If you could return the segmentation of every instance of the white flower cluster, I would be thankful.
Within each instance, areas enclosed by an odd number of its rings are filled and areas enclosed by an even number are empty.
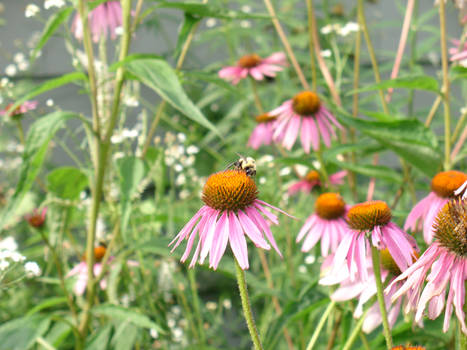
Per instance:
[[[133,139],[137,138],[139,134],[139,130],[135,128],[136,129],[132,129],[124,128],[119,132],[115,133],[111,138],[111,142],[114,144],[118,144],[123,142],[124,141],[129,139]]]
[[[332,33],[335,33],[340,36],[345,37],[351,33],[358,32],[360,29],[359,25],[355,22],[348,22],[343,26],[339,23],[329,24],[321,28],[321,33],[325,35]]]
[[[47,9],[49,9],[53,7],[60,8],[66,5],[65,0],[45,0],[44,4],[44,8]]]
[[[25,17],[28,18],[34,17],[40,12],[40,8],[37,5],[33,4],[29,4],[26,6],[25,13]]]
[[[24,266],[23,266],[26,276],[30,278],[32,277],[36,277],[41,275],[41,270],[39,266],[36,262],[32,261],[27,261],[25,256],[18,252],[18,245],[13,237],[9,236],[0,241],[0,272],[4,272],[8,269],[12,267],[16,264],[25,262]],[[4,276],[3,273],[0,277]]]

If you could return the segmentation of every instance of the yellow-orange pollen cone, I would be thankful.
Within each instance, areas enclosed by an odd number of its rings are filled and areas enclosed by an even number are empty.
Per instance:
[[[294,112],[302,116],[310,116],[315,114],[319,110],[320,106],[320,100],[317,94],[311,91],[303,91],[293,97],[292,103],[292,107]]]
[[[106,252],[106,248],[107,249],[104,245],[100,245],[94,248],[94,259],[95,263],[100,262],[101,262]],[[86,255],[83,255],[83,261],[86,261]]]
[[[227,170],[213,174],[209,177],[203,189],[202,199],[206,205],[214,209],[221,210],[221,211],[228,210],[236,211],[241,210],[252,204],[257,197],[258,191],[254,180],[243,171],[235,170]]]
[[[392,216],[391,211],[387,204],[382,201],[368,201],[353,206],[347,213],[347,221],[350,227],[355,230],[362,231],[367,231],[372,230],[376,226],[383,226],[390,222]]]
[[[264,114],[259,115],[255,117],[257,123],[264,123],[273,121],[277,119],[277,117],[275,116],[269,115],[268,113],[264,113]]]
[[[426,348],[422,346],[406,346],[400,345],[398,346],[392,347],[391,350],[426,350]]]
[[[256,54],[249,54],[251,55],[246,55],[240,58],[237,63],[240,67],[245,68],[251,68],[255,67],[260,64],[261,60],[262,60],[260,56]]]
[[[460,199],[453,199],[444,205],[438,214],[433,225],[435,231],[434,236],[438,241],[440,245],[459,256],[463,257],[467,257],[467,201]]]
[[[454,197],[454,191],[458,189],[467,179],[467,175],[465,173],[458,171],[446,171],[438,173],[432,180],[431,183],[431,190],[439,196],[445,198]]]
[[[316,182],[320,181],[320,176],[319,172],[315,170],[311,170],[306,174],[305,179],[309,182]]]
[[[328,192],[330,193],[325,193],[320,195],[317,199],[315,203],[315,210],[317,215],[322,218],[328,220],[335,219],[340,217],[344,214],[345,210],[345,203],[341,196],[337,193]]]

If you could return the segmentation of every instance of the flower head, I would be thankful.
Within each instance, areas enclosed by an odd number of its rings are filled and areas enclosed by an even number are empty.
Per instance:
[[[467,183],[467,176],[465,173],[457,171],[448,171],[439,173],[431,180],[431,192],[416,204],[409,214],[405,223],[404,229],[414,231],[421,229],[423,229],[424,238],[426,243],[431,243],[433,239],[434,230],[433,226],[436,216],[442,207],[452,198],[457,194],[455,192],[464,182]]]
[[[452,61],[462,61],[467,59],[467,42],[464,42],[462,46],[461,47],[461,42],[458,40],[452,40],[453,47],[449,49],[449,52],[451,56],[450,59]]]
[[[249,139],[247,146],[248,146],[254,149],[258,149],[262,145],[270,145],[272,141],[273,129],[274,122],[277,118],[274,116],[267,113],[259,115],[255,118],[257,125],[254,129]]]
[[[13,118],[20,118],[21,116],[29,111],[34,110],[37,108],[38,102],[36,101],[25,101],[13,110],[11,110],[11,107],[15,104],[11,103],[9,104],[2,110],[0,110],[0,115],[5,116],[9,116]]]
[[[288,191],[289,195],[293,195],[299,192],[308,193],[316,186],[322,186],[321,180],[321,176],[317,170],[310,170],[302,179],[298,181],[293,183],[289,186]],[[339,185],[343,183],[343,179],[347,173],[346,171],[339,171],[329,176],[329,182],[333,185]]]
[[[321,241],[321,253],[324,257],[328,256],[329,252],[334,253],[342,239],[349,229],[345,221],[346,205],[341,196],[337,193],[328,192],[323,194],[318,197],[315,203],[315,212],[308,218],[298,234],[296,241],[299,242],[306,236],[301,251],[306,252],[313,248],[320,239]]]
[[[407,309],[407,313],[412,310],[416,311],[415,320],[421,321],[424,310],[428,305],[428,317],[435,320],[445,308],[443,331],[445,332],[449,329],[450,321],[454,305],[456,315],[460,323],[462,331],[467,335],[467,329],[465,322],[464,304],[465,300],[465,283],[467,275],[467,201],[460,199],[453,199],[444,205],[435,220],[435,231],[434,236],[435,240],[415,263],[406,270],[387,287],[390,288],[396,283],[402,280],[407,279],[393,296],[393,300],[401,295],[410,293],[412,297]],[[425,280],[427,281],[426,286],[422,288]],[[449,284],[449,291],[446,295]]]
[[[47,207],[44,207],[40,212],[38,208],[34,209],[32,213],[25,215],[25,218],[29,224],[31,226],[35,228],[42,228],[45,222],[47,210]]]
[[[336,256],[333,263],[333,269],[340,269],[344,267],[345,260],[350,274],[350,280],[354,281],[357,275],[362,280],[368,280],[368,273],[365,267],[365,261],[369,255],[370,244],[380,250],[387,249],[401,271],[405,271],[412,263],[416,243],[414,239],[402,230],[395,224],[391,222],[392,214],[390,209],[384,201],[369,201],[352,206],[347,213],[347,222],[352,230],[342,240],[336,252]]]
[[[112,39],[116,39],[116,29],[122,25],[122,9],[119,1],[106,1],[98,6],[88,14],[88,19],[93,41],[97,43],[101,36],[107,36],[109,30]],[[82,40],[83,36],[83,31],[81,19],[79,14],[76,14],[73,21],[71,31],[78,40]]]
[[[219,77],[231,82],[235,85],[241,80],[250,76],[254,79],[259,81],[264,79],[264,77],[275,77],[277,71],[283,71],[283,67],[287,65],[286,57],[283,52],[277,52],[266,58],[262,58],[256,54],[252,54],[246,55],[240,58],[235,66],[230,66],[222,68],[218,73]]]
[[[406,346],[401,345],[393,347],[392,348],[391,350],[426,350],[426,348],[422,346]]]
[[[202,264],[209,253],[209,267],[216,269],[225,251],[228,241],[234,255],[242,269],[248,269],[249,265],[245,235],[249,237],[257,247],[269,250],[271,245],[281,255],[270,229],[270,225],[261,214],[265,215],[273,224],[278,224],[277,217],[265,207],[269,207],[288,215],[285,212],[258,199],[258,191],[254,180],[243,171],[239,170],[227,170],[213,174],[209,177],[203,189],[202,199],[205,204],[183,228],[169,245],[175,244],[172,251],[185,239],[188,239],[187,247],[181,259],[182,263],[187,260],[197,235],[199,239],[190,267],[194,266],[197,260]],[[269,244],[264,238],[263,233],[267,237]]]
[[[310,152],[311,145],[314,150],[318,150],[320,146],[320,134],[326,146],[329,147],[331,143],[331,137],[337,137],[332,125],[342,129],[341,125],[323,104],[316,93],[309,91],[303,91],[289,100],[285,101],[282,105],[270,112],[270,114],[277,115],[277,120],[274,126],[273,140],[283,145],[289,151],[295,143],[300,131],[300,139],[303,147],[306,153]]]

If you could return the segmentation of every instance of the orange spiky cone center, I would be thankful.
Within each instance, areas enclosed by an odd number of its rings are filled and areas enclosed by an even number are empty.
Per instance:
[[[264,114],[259,115],[255,117],[257,123],[264,123],[273,121],[277,119],[277,117],[275,116],[269,115],[268,113],[264,113]]]
[[[258,191],[254,180],[243,171],[235,170],[227,170],[213,174],[209,177],[203,189],[202,199],[206,205],[214,209],[223,211],[228,210],[236,211],[241,210],[253,203],[257,197]]]
[[[438,173],[432,180],[431,183],[431,190],[439,196],[445,198],[454,197],[454,191],[458,189],[467,179],[467,175],[465,173],[458,171],[446,171]]]
[[[315,170],[311,170],[306,174],[305,179],[309,182],[315,183],[320,181],[320,176],[319,172]]]
[[[438,214],[433,225],[435,231],[434,236],[436,238],[440,245],[452,252],[461,257],[467,257],[467,201],[460,199],[453,199],[444,205]]]
[[[103,258],[105,255],[107,249],[105,245],[102,244],[94,248],[94,263],[101,262]],[[86,255],[83,255],[83,261],[86,261]]]
[[[310,116],[315,114],[319,110],[321,102],[317,94],[311,91],[304,91],[299,93],[293,97],[292,102],[292,107],[294,112],[302,116]]]
[[[315,210],[318,216],[324,219],[330,220],[338,218],[342,216],[345,212],[345,203],[341,196],[337,193],[328,192],[330,193],[325,193],[320,195],[317,199],[315,203]]]
[[[426,348],[422,346],[406,346],[400,345],[398,346],[392,347],[391,350],[426,350]]]
[[[347,221],[350,227],[355,230],[362,231],[367,231],[371,230],[376,226],[383,226],[387,224],[391,220],[392,214],[390,209],[386,203],[382,201],[369,201],[367,202],[361,203],[353,206],[348,212],[347,217]]]
[[[256,54],[249,54],[251,55],[246,55],[240,58],[237,63],[238,65],[239,66],[243,68],[252,68],[258,66],[261,62],[262,60],[260,56]]]

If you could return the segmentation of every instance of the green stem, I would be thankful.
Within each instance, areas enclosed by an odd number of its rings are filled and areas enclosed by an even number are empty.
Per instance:
[[[21,119],[19,118],[17,118],[16,123],[18,131],[20,143],[24,146],[25,144],[25,140],[24,131],[22,126]]]
[[[245,273],[241,268],[237,260],[235,259],[236,274],[244,315],[251,337],[255,350],[263,350],[259,334],[256,327],[252,312],[249,298],[247,288]]]
[[[256,83],[256,81],[252,78],[248,80],[250,80],[253,94],[255,105],[259,113],[262,114],[264,113],[264,109],[261,102],[261,99],[260,99]]]
[[[377,61],[374,49],[372,44],[367,25],[364,11],[364,7],[363,0],[358,0],[358,4],[357,9],[359,23],[362,29],[367,46],[368,51],[372,65],[375,78],[375,81],[378,85],[381,81],[381,78]],[[381,101],[382,106],[385,114],[388,116],[389,112],[383,89],[379,89],[379,93]]]
[[[336,301],[331,301],[323,314],[311,338],[306,348],[306,350],[311,350],[315,344],[321,332],[328,317],[336,305]]]
[[[323,177],[325,187],[327,187],[331,190],[332,186],[329,180],[329,178],[325,165],[322,155],[321,148],[320,148],[315,152],[316,154],[316,156],[320,164],[320,172]]]
[[[197,321],[199,329],[200,339],[202,345],[206,344],[206,338],[203,325],[203,321],[202,316],[200,311],[199,300],[199,296],[197,290],[196,281],[196,277],[195,273],[193,269],[188,269],[188,274],[189,280],[192,296],[193,302],[193,306]]]
[[[378,249],[371,244],[372,256],[373,268],[377,290],[377,298],[379,305],[382,318],[383,330],[388,350],[389,350],[393,347],[393,343],[391,335],[391,332],[388,320],[387,312],[385,304],[383,290],[383,286],[381,278],[380,261],[380,254]]]
[[[450,154],[451,144],[450,105],[449,100],[450,84],[449,79],[447,49],[446,19],[445,18],[445,5],[444,1],[440,1],[439,4],[440,28],[441,38],[441,51],[442,63],[443,83],[443,87],[442,91],[443,95],[444,113],[445,145],[445,157],[444,166],[445,170],[450,170],[451,166],[451,161]]]
[[[312,19],[313,4],[312,0],[306,0],[307,7],[308,21],[309,46],[310,56],[311,69],[312,77],[312,88],[315,93],[317,92],[317,72],[315,59],[314,48],[314,42],[313,29],[314,23]]]
[[[366,310],[362,316],[361,316],[352,332],[343,347],[342,350],[350,350],[355,341],[360,334],[362,334],[361,331],[365,318],[368,312],[368,310]]]
[[[457,333],[459,345],[459,350],[467,350],[467,337],[462,331],[461,327],[460,322],[456,322],[458,323],[457,329]]]

